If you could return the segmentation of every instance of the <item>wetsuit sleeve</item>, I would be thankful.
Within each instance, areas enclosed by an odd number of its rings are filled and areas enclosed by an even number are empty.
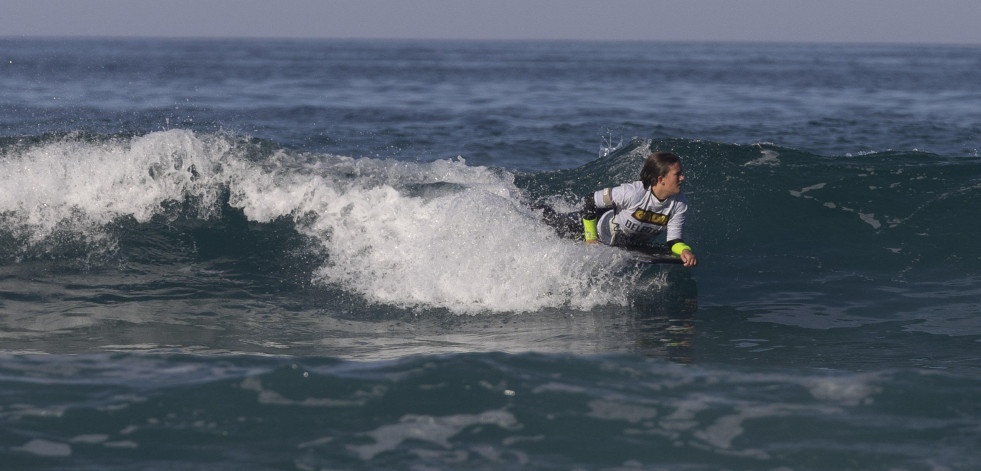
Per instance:
[[[679,205],[678,211],[672,215],[668,223],[667,230],[667,240],[666,244],[674,254],[679,255],[685,250],[693,250],[682,240],[682,232],[687,210],[687,203],[683,200]]]
[[[666,245],[670,248],[671,252],[676,255],[680,255],[685,250],[692,251],[691,247],[686,244],[683,240],[679,239],[674,239],[676,240],[667,241]]]

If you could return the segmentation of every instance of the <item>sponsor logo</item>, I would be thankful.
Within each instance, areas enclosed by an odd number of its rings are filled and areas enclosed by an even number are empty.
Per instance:
[[[633,218],[641,222],[665,226],[668,221],[668,216],[663,214],[637,209],[632,215]]]

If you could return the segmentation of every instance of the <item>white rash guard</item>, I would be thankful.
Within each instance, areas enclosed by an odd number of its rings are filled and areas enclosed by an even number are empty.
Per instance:
[[[687,203],[683,192],[660,201],[639,180],[618,186],[597,191],[592,195],[598,212],[604,209],[614,209],[601,215],[597,222],[597,236],[600,241],[608,245],[644,245],[649,244],[666,229],[666,242],[682,241],[682,230],[687,209]]]

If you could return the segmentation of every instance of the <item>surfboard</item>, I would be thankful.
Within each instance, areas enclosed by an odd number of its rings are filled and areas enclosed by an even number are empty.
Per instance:
[[[661,246],[652,246],[650,247],[620,247],[620,249],[626,252],[630,260],[640,264],[684,264],[680,257],[672,253],[667,247]]]

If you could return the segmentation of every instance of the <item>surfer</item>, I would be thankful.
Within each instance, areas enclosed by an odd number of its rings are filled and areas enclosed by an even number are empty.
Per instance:
[[[687,201],[680,187],[684,179],[680,159],[677,155],[667,152],[655,152],[648,157],[640,173],[640,180],[597,191],[585,197],[582,221],[586,243],[602,243],[613,246],[640,247],[650,245],[654,238],[667,229],[667,247],[682,260],[684,267],[695,267],[697,259],[689,246],[683,241],[682,232],[687,210]]]
[[[692,250],[683,240],[682,231],[688,206],[680,185],[684,180],[680,159],[677,155],[667,152],[654,152],[648,156],[640,173],[640,180],[601,190],[588,194],[585,198],[583,211],[568,213],[558,213],[546,205],[536,205],[532,208],[543,210],[543,220],[563,237],[582,239],[588,244],[602,243],[608,245],[640,250],[646,253],[657,248],[653,243],[655,238],[667,229],[665,248],[678,257],[685,267],[697,266],[697,259]]]
[[[565,237],[584,238],[587,244],[603,243],[609,245],[644,251],[655,248],[652,241],[663,232],[667,231],[665,248],[678,257],[685,267],[694,267],[698,262],[691,248],[683,241],[682,232],[687,210],[687,201],[680,187],[684,179],[679,156],[668,152],[655,152],[648,157],[640,173],[640,180],[601,190],[588,194],[585,198],[583,211],[561,214],[546,206],[538,206],[543,212],[543,220]]]

